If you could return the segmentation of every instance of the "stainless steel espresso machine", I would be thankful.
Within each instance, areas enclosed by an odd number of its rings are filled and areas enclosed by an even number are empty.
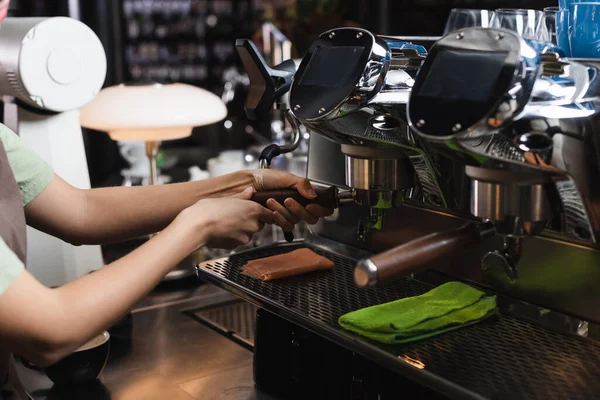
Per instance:
[[[600,63],[594,60],[564,59],[560,50],[544,43],[526,41],[508,30],[474,28],[455,32],[432,43],[416,38],[380,37],[361,29],[340,28],[317,37],[297,69],[287,77],[249,73],[255,101],[272,104],[263,87],[289,81],[290,116],[310,130],[308,179],[344,196],[333,216],[313,227],[313,235],[304,240],[255,249],[199,265],[197,275],[259,306],[255,350],[255,382],[259,387],[283,398],[388,399],[401,397],[475,399],[600,398],[600,291],[596,290],[600,279],[600,215],[598,210]],[[461,280],[498,296],[499,317],[425,340],[398,346],[380,345],[344,331],[336,322],[341,315],[354,310],[422,293],[450,280]],[[278,254],[306,246],[336,262],[332,271],[271,282],[258,281],[241,274],[239,269],[250,259]],[[241,55],[249,72],[260,68],[246,62],[257,57]]]

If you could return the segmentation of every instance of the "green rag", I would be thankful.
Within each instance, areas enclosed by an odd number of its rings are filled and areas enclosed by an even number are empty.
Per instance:
[[[338,322],[344,328],[376,341],[388,344],[400,344],[419,340],[446,332],[475,323],[495,313],[496,307],[496,298],[469,286],[458,282],[448,282],[422,295],[403,299],[354,311],[340,317]]]

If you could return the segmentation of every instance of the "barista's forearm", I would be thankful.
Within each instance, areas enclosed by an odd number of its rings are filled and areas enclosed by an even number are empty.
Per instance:
[[[195,233],[181,225],[193,225],[188,221],[182,221],[178,219],[146,243],[126,256],[92,273],[56,289],[61,302],[68,317],[76,326],[69,324],[64,325],[80,331],[70,334],[73,339],[89,337],[110,326],[116,322],[160,282],[163,277],[205,240],[201,232]]]
[[[160,231],[168,225],[181,211],[202,199],[228,196],[240,193],[248,187],[253,185],[253,175],[248,171],[242,171],[203,181],[175,184],[137,187],[120,187],[102,188],[86,191],[86,205],[83,220],[80,224],[78,238],[83,244],[101,244],[129,239]]]
[[[25,270],[0,297],[0,316],[3,322],[0,326],[1,348],[5,345],[13,351],[40,365],[49,365],[73,351],[95,335],[108,328],[130,309],[160,281],[162,277],[205,240],[205,234],[179,217],[175,222],[145,244],[121,259],[101,269],[54,290],[45,288]]]

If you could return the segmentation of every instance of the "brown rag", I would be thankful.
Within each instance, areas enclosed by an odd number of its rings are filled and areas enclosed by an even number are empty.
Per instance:
[[[298,275],[318,270],[323,270],[333,268],[334,264],[331,260],[317,254],[307,248],[303,248],[291,252],[274,256],[249,261],[242,269],[243,274],[266,281]]]

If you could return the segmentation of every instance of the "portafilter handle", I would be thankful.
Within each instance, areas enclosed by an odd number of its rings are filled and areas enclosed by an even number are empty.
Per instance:
[[[252,196],[251,200],[256,202],[265,207],[268,200],[273,199],[282,204],[287,198],[291,198],[297,201],[301,205],[305,207],[309,204],[317,204],[329,208],[337,208],[341,205],[338,187],[332,186],[328,188],[316,188],[317,197],[313,199],[308,199],[303,196],[295,189],[281,189],[257,192]]]
[[[414,240],[382,253],[375,255],[370,258],[361,260],[356,267],[354,274],[355,283],[360,287],[372,286],[399,276],[405,276],[422,270],[437,261],[450,256],[466,247],[480,242],[482,236],[487,234],[488,230],[481,230],[488,226],[469,222],[456,229],[444,232],[433,233]]]
[[[303,196],[295,189],[280,189],[257,192],[252,196],[251,200],[261,204],[264,208],[269,199],[274,199],[282,205],[287,198],[291,198],[295,200],[301,205],[305,207],[310,204],[317,204],[327,208],[335,209],[344,204],[353,203],[355,200],[355,191],[341,191],[337,186],[331,186],[327,188],[316,188],[317,197],[313,199],[308,199]],[[292,232],[284,232],[285,241],[293,242],[294,237]]]

